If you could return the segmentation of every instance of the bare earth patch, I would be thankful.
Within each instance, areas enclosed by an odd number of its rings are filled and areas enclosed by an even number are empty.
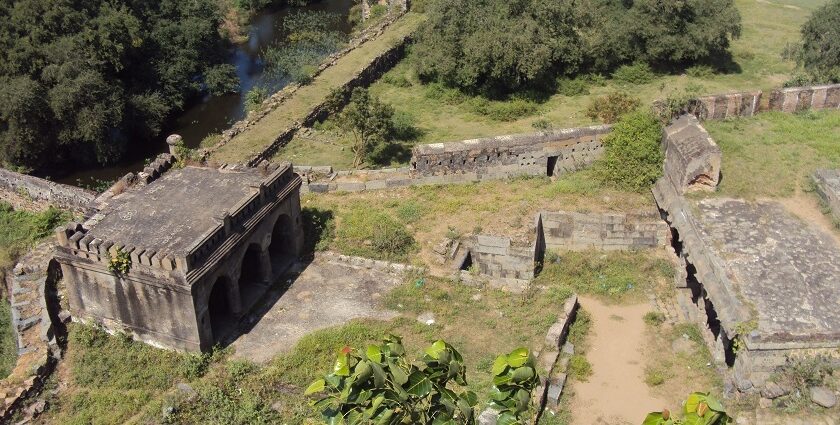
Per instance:
[[[283,288],[274,288],[267,293],[262,306],[249,318],[253,326],[247,330],[232,344],[237,356],[258,362],[266,362],[278,354],[291,350],[302,337],[316,330],[343,324],[358,318],[368,318],[391,319],[399,314],[377,307],[380,297],[401,282],[397,277],[382,272],[356,269],[316,258],[311,262],[283,293]]]
[[[648,412],[658,410],[667,405],[665,400],[655,397],[644,381],[645,360],[643,354],[643,346],[645,342],[645,324],[642,317],[651,309],[647,303],[628,305],[607,305],[597,299],[586,297],[580,297],[581,308],[591,313],[592,327],[588,340],[589,349],[586,355],[587,359],[592,365],[593,375],[585,382],[573,383],[574,394],[571,404],[573,423],[580,425],[605,424],[611,425],[640,423]],[[621,317],[623,320],[614,320],[614,316]]]

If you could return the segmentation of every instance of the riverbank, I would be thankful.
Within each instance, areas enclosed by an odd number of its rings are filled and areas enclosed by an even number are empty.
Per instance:
[[[304,120],[317,107],[323,104],[335,88],[344,86],[359,75],[360,71],[375,59],[402,42],[417,29],[424,19],[423,15],[409,12],[391,25],[375,38],[350,51],[342,57],[332,66],[326,68],[308,84],[301,86],[290,96],[270,112],[256,122],[249,125],[229,141],[211,150],[210,159],[215,162],[224,163],[246,162],[258,154],[262,153],[285,131]]]

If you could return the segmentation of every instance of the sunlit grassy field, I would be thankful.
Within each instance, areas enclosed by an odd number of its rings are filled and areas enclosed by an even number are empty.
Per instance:
[[[397,141],[399,155],[366,166],[373,167],[394,164],[407,163],[408,157],[404,154],[412,145],[535,131],[534,126],[537,122],[559,128],[566,128],[594,124],[585,111],[594,98],[618,90],[626,91],[639,98],[642,105],[648,105],[655,100],[688,90],[698,94],[713,94],[761,89],[768,90],[779,87],[796,73],[795,62],[783,58],[785,46],[799,42],[799,29],[814,9],[823,4],[826,0],[811,0],[778,2],[749,0],[736,0],[742,19],[742,36],[732,42],[731,50],[736,67],[732,72],[720,74],[692,73],[673,75],[659,75],[648,83],[639,85],[624,84],[607,77],[604,85],[588,84],[587,93],[571,96],[553,94],[542,101],[529,103],[491,102],[482,109],[476,107],[477,99],[430,85],[421,84],[410,61],[423,60],[414,56],[403,61],[370,88],[371,92],[393,107],[416,127],[412,138]],[[349,168],[352,161],[349,138],[334,129],[328,121],[327,130],[306,138],[298,136],[276,157],[307,165],[332,165],[337,168]]]

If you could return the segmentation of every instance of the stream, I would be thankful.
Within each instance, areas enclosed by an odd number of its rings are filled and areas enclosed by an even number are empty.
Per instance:
[[[322,11],[336,14],[340,16],[332,29],[349,35],[352,29],[347,17],[354,0],[323,0],[304,7],[285,7],[275,10],[263,11],[252,18],[249,28],[249,36],[246,42],[235,45],[227,62],[234,65],[240,81],[240,93],[217,96],[205,95],[192,103],[165,127],[154,143],[128,153],[123,161],[113,165],[94,167],[77,170],[54,180],[58,182],[73,185],[90,185],[100,181],[109,181],[118,179],[127,173],[141,171],[146,160],[169,150],[165,142],[167,136],[174,133],[181,134],[187,147],[196,148],[207,135],[219,133],[246,116],[245,107],[245,94],[257,85],[265,86],[271,94],[281,89],[289,83],[288,79],[265,74],[263,65],[260,55],[267,47],[283,41],[285,36],[282,26],[284,17],[295,11]]]

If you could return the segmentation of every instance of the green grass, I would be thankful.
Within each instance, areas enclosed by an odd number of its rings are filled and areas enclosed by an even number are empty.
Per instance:
[[[544,268],[534,282],[535,285],[558,283],[582,294],[591,294],[609,302],[619,302],[640,300],[656,288],[660,280],[673,277],[673,268],[670,262],[663,258],[658,258],[643,251],[635,252],[616,252],[585,251],[583,252],[567,252],[560,255],[547,254]]]
[[[349,81],[358,70],[379,54],[416,29],[423,20],[423,15],[409,13],[391,26],[380,36],[345,55],[336,65],[328,68],[310,83],[302,87],[289,99],[254,125],[236,137],[212,155],[211,159],[218,162],[243,162],[273,142],[277,135],[297,121],[301,120],[317,105],[322,103],[334,88],[338,87]]]
[[[11,307],[7,300],[3,299],[0,302],[0,377],[5,377],[10,374],[15,365],[17,354],[17,345],[15,340],[16,336],[12,327],[12,322]]]
[[[778,2],[747,0],[735,0],[743,19],[742,36],[732,42],[731,52],[741,71],[715,75],[697,67],[684,75],[660,75],[643,84],[629,84],[613,79],[589,82],[588,87],[571,90],[564,86],[559,91],[570,95],[548,93],[548,99],[526,102],[516,97],[508,102],[491,102],[494,110],[512,110],[517,113],[487,113],[486,108],[478,108],[485,100],[420,82],[410,61],[423,59],[414,57],[403,61],[370,88],[371,93],[413,119],[419,130],[415,139],[398,141],[404,151],[414,145],[534,131],[534,125],[543,126],[546,122],[556,129],[594,124],[584,113],[594,98],[618,90],[630,91],[645,105],[674,93],[690,89],[701,94],[710,94],[761,89],[768,90],[779,87],[795,73],[795,63],[781,57],[787,44],[798,42],[800,27],[814,9],[823,4],[826,0],[809,0]],[[315,140],[295,139],[278,157],[298,163],[316,165],[331,165],[341,168],[349,167],[352,155],[348,149],[349,141],[341,134],[325,133]],[[406,163],[408,158],[394,158],[394,163]]]
[[[816,168],[840,168],[840,111],[822,111],[791,114],[776,112],[763,113],[755,117],[722,121],[709,121],[703,124],[722,150],[722,179],[717,195],[753,199],[759,197],[787,197],[809,188],[809,177]]]

